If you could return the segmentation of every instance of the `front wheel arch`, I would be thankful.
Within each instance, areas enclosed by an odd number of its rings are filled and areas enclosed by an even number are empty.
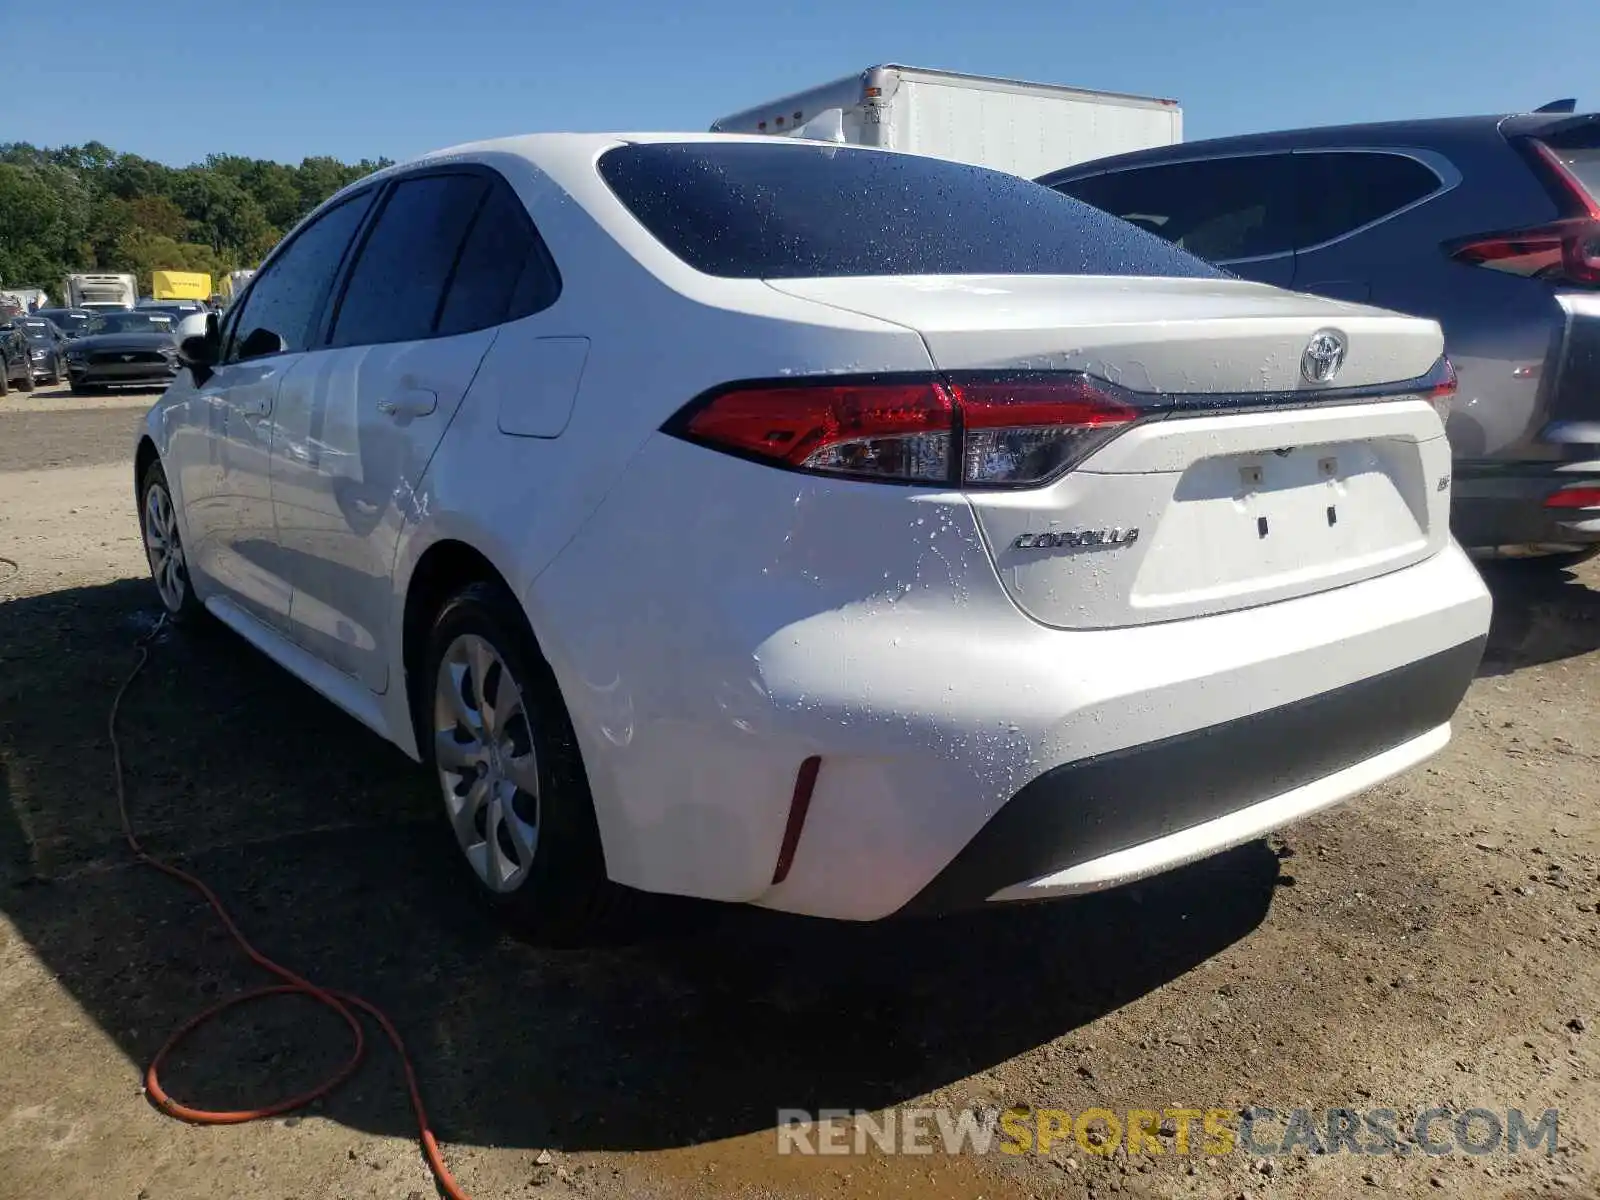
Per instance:
[[[159,461],[159,453],[153,440],[148,433],[140,437],[136,451],[134,463],[134,486],[136,501],[141,497],[144,481],[151,464]]]

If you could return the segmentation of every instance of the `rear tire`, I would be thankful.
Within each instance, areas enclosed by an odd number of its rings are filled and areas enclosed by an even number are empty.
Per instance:
[[[147,468],[139,488],[139,513],[142,537],[156,590],[169,619],[176,624],[194,625],[207,612],[193,590],[169,483],[160,462],[156,460]]]
[[[596,816],[575,734],[553,673],[534,642],[519,606],[499,585],[479,581],[463,589],[444,605],[430,631],[424,674],[417,680],[414,696],[419,747],[444,805],[447,825],[466,875],[481,900],[528,939],[554,945],[590,943],[621,927],[626,892],[608,879]]]
[[[0,363],[0,397],[8,396],[10,388],[8,372]]]

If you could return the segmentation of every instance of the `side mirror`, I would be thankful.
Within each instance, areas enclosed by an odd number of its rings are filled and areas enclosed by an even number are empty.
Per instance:
[[[219,356],[219,348],[215,340],[209,334],[188,336],[180,342],[178,350],[180,361],[192,368],[209,368],[215,365]]]
[[[288,349],[287,344],[281,335],[265,328],[256,328],[239,344],[239,357],[243,359],[262,357],[283,353]]]

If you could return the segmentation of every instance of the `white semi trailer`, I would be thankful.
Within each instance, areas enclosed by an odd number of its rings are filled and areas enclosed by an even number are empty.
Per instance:
[[[1031,178],[1052,170],[1110,155],[1182,142],[1182,110],[1177,101],[903,66],[884,65],[758,105],[715,121],[711,131],[792,136],[907,151],[1001,170]]]

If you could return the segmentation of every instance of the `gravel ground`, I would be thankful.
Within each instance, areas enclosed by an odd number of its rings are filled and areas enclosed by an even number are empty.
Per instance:
[[[637,944],[578,952],[542,952],[503,937],[467,898],[426,790],[405,760],[223,631],[162,637],[124,715],[131,808],[153,851],[178,856],[217,887],[259,946],[326,985],[356,990],[387,1009],[408,1037],[446,1153],[475,1197],[1241,1197],[1398,1196],[1576,1198],[1600,1194],[1600,562],[1576,574],[1493,571],[1497,616],[1490,654],[1458,717],[1454,743],[1428,766],[1286,833],[1190,869],[1094,899],[918,924],[842,927],[743,911],[667,908]],[[104,717],[155,603],[143,575],[126,458],[141,399],[82,402],[40,395],[0,402],[0,556],[0,671],[0,1066],[0,1197],[171,1199],[432,1196],[392,1054],[377,1044],[355,1080],[303,1116],[227,1128],[188,1127],[159,1115],[140,1097],[140,1068],[186,1016],[260,980],[190,893],[127,860],[117,830]],[[778,1156],[773,1131],[778,1108],[1053,1108],[1360,1108],[1561,1110],[1557,1153],[1481,1155],[1219,1155],[1097,1155],[1066,1140],[1047,1154]],[[205,1107],[243,1106],[297,1091],[348,1053],[338,1023],[292,999],[237,1011],[173,1057],[166,1086]]]

